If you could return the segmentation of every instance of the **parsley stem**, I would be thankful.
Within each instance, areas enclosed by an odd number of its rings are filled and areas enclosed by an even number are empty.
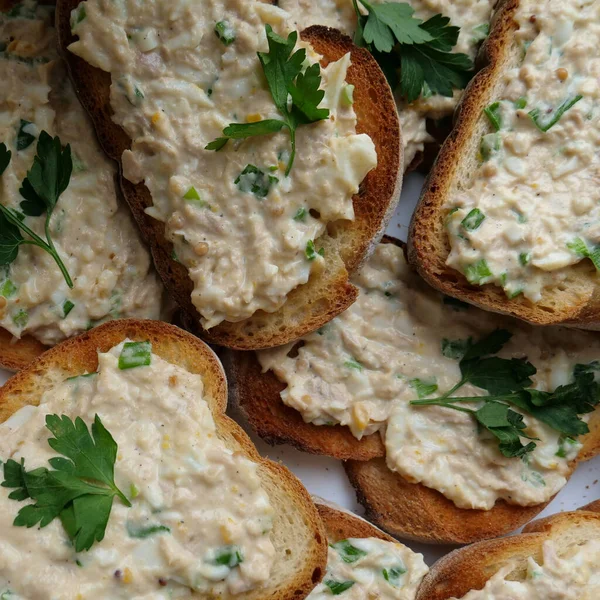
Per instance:
[[[296,131],[294,127],[289,127],[290,133],[292,151],[291,152],[287,167],[285,173],[285,177],[289,176],[289,174],[293,165],[296,153]]]
[[[0,210],[9,221],[19,229],[31,237],[33,241],[23,240],[22,243],[26,243],[37,246],[50,254],[57,264],[69,288],[73,288],[73,282],[64,264],[60,258],[56,250],[49,234],[49,221],[50,215],[47,216],[45,228],[47,241],[41,238],[18,218],[15,213],[0,203]]]
[[[466,380],[463,378],[455,385],[441,396],[435,400],[443,400],[447,398],[452,395],[452,394],[466,383]]]
[[[73,288],[74,284],[62,260],[58,254],[55,247],[50,234],[49,230],[49,226],[51,215],[48,211],[45,223],[45,229],[47,241],[49,249],[49,253],[51,254],[60,270],[69,288]]]

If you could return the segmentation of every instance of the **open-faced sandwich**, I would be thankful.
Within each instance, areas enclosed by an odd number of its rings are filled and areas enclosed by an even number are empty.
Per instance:
[[[597,502],[578,511],[560,513],[533,522],[524,529],[522,534],[507,538],[481,542],[453,552],[435,563],[419,589],[416,600],[595,600],[600,597],[600,573],[598,567],[600,562],[600,508]]]
[[[325,573],[327,550],[326,536],[315,506],[298,480],[283,466],[261,458],[245,433],[224,414],[227,396],[226,377],[216,356],[203,342],[176,327],[155,321],[120,320],[107,323],[53,348],[9,380],[0,391],[0,453],[3,475],[0,491],[0,596],[11,599],[48,598],[60,600],[112,598],[282,600],[305,597]]]
[[[413,218],[409,243],[409,258],[428,282],[445,293],[493,311],[510,314],[535,324],[566,324],[593,329],[600,328],[599,268],[600,264],[599,195],[597,181],[600,164],[600,78],[600,3],[576,0],[513,0],[501,3],[492,33],[485,46],[490,64],[475,77],[462,102],[454,130],[439,155]]]
[[[437,542],[462,543],[504,534],[528,522],[566,483],[577,462],[594,456],[600,448],[599,385],[594,378],[600,367],[600,339],[593,334],[560,328],[535,328],[516,320],[481,311],[435,292],[407,265],[401,245],[383,242],[352,281],[361,290],[355,304],[327,325],[296,343],[252,354],[232,352],[227,358],[232,396],[259,434],[272,442],[290,442],[304,450],[346,459],[345,467],[370,520],[396,535]]]
[[[321,583],[312,591],[306,600],[331,600],[332,595],[339,596],[339,600],[415,600],[419,586],[428,570],[422,555],[414,552],[367,521],[334,504],[317,497],[313,497],[325,528],[329,544],[329,549],[326,572]]]
[[[120,317],[157,318],[161,317],[163,288],[151,264],[149,253],[142,245],[134,223],[116,188],[116,170],[97,144],[91,123],[76,98],[63,65],[57,54],[53,6],[39,4],[34,0],[4,1],[0,4],[0,242],[0,365],[12,369],[21,368],[47,348],[104,321]]]
[[[430,148],[434,154],[448,129],[450,118],[465,86],[473,73],[473,63],[478,47],[488,34],[491,15],[496,0],[372,0],[368,2],[359,0],[279,0],[277,4],[291,14],[298,29],[315,24],[330,26],[352,36],[356,43],[369,49],[382,67],[395,93],[402,130],[405,169],[417,167]]]
[[[381,235],[397,201],[401,176],[401,147],[397,111],[387,81],[372,55],[335,31],[316,26],[300,34],[294,30],[288,13],[275,5],[254,0],[213,0],[202,2],[159,0],[113,2],[109,0],[62,0],[57,3],[60,41],[82,104],[89,111],[105,152],[122,164],[122,188],[166,286],[205,340],[245,350],[283,344],[323,325],[350,304],[357,294],[347,278],[363,261]]]

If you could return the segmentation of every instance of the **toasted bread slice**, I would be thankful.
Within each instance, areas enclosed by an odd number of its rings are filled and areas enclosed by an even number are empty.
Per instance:
[[[454,551],[436,562],[422,582],[416,600],[447,600],[454,597],[461,598],[471,590],[481,590],[488,580],[502,568],[511,563],[515,564],[515,568],[507,577],[511,580],[522,580],[526,574],[528,557],[532,557],[539,564],[542,558],[542,546],[545,541],[552,540],[557,546],[559,555],[564,554],[576,546],[591,540],[600,540],[600,514],[585,507],[579,511],[559,513],[533,522],[526,527],[521,535],[482,542]]]
[[[334,543],[349,538],[365,538],[372,537],[397,544],[397,540],[364,519],[350,512],[335,504],[317,496],[312,496],[315,503],[326,530],[327,538],[330,543]]]
[[[410,483],[400,475],[389,470],[383,457],[367,461],[346,460],[344,467],[351,483],[356,491],[358,500],[366,508],[366,517],[380,527],[395,536],[431,543],[465,544],[500,536],[515,530],[527,523],[543,510],[549,503],[526,507],[510,504],[502,500],[497,501],[494,507],[489,511],[458,508],[454,503],[439,492],[420,484]],[[600,453],[600,411],[596,411],[589,422],[590,432],[581,439],[583,446],[576,460],[570,464],[572,473],[579,462],[587,461]]]
[[[505,86],[504,74],[520,62],[521,50],[514,35],[517,25],[513,18],[519,6],[519,0],[507,0],[500,3],[493,20],[491,34],[482,48],[487,64],[472,80],[458,108],[454,130],[446,140],[430,174],[412,220],[409,236],[409,259],[428,283],[442,292],[485,309],[514,316],[534,324],[546,325],[555,324],[572,325],[589,329],[600,329],[600,290],[595,268],[590,261],[585,260],[560,272],[567,277],[559,286],[555,285],[557,271],[544,275],[547,284],[540,302],[533,303],[522,296],[509,300],[503,289],[494,285],[472,286],[461,273],[446,265],[450,247],[445,227],[443,206],[449,198],[468,185],[472,173],[476,167],[481,136],[489,131],[489,125],[482,109],[495,100],[499,91]]]
[[[349,38],[332,29],[316,26],[305,30],[301,35],[323,57],[323,66],[351,51],[352,63],[346,79],[355,86],[354,107],[357,117],[357,132],[368,134],[374,142],[378,158],[378,166],[366,176],[353,200],[355,220],[329,223],[327,233],[318,240],[327,255],[326,268],[321,272],[312,274],[308,282],[291,291],[284,305],[273,313],[259,311],[249,318],[236,323],[224,322],[207,331],[202,329],[199,322],[200,316],[191,300],[193,285],[186,268],[172,258],[172,244],[164,237],[164,224],[148,216],[143,210],[152,204],[151,194],[144,184],[134,185],[121,176],[121,186],[144,238],[150,246],[156,267],[171,295],[188,314],[196,332],[207,341],[242,350],[258,349],[284,344],[320,327],[346,308],[355,300],[357,291],[348,281],[349,274],[359,267],[382,235],[398,201],[402,178],[402,149],[398,116],[393,96],[385,78],[375,60],[366,50],[357,48]],[[70,27],[70,12],[79,4],[79,0],[59,0],[57,4],[57,25],[60,46],[67,62],[79,98],[93,120],[99,140],[106,153],[117,162],[124,151],[130,147],[131,141],[123,130],[112,121],[109,94],[111,75],[94,67],[67,51],[68,45],[74,41]]]
[[[220,362],[208,346],[187,332],[162,322],[139,320],[119,320],[104,324],[83,335],[66,341],[53,348],[10,379],[0,390],[0,422],[5,420],[18,409],[28,404],[37,405],[42,394],[46,389],[68,377],[97,370],[99,352],[107,351],[126,338],[141,341],[151,341],[153,352],[165,360],[202,376],[205,388],[206,398],[214,418],[219,436],[229,448],[242,453],[251,460],[259,464],[261,482],[274,508],[274,523],[271,538],[275,548],[275,561],[269,581],[265,586],[235,597],[245,600],[286,600],[305,597],[324,574],[327,556],[327,542],[324,529],[311,498],[302,485],[284,466],[261,457],[248,437],[236,423],[225,415],[227,399],[227,382]]]

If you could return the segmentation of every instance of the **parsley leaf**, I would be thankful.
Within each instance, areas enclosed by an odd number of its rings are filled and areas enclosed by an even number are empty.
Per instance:
[[[71,150],[68,144],[63,150],[59,137],[52,138],[47,132],[42,131],[38,139],[37,152],[32,166],[22,184],[19,192],[24,199],[20,204],[21,213],[0,204],[0,265],[10,264],[17,258],[20,245],[25,244],[35,245],[49,253],[55,260],[69,287],[73,288],[73,282],[53,243],[49,228],[52,213],[60,196],[68,186],[72,171],[72,163]],[[24,216],[39,217],[46,211],[45,228],[46,241],[24,224]],[[11,159],[11,153],[4,143],[0,143],[0,175],[4,173]],[[27,235],[29,239],[24,239],[21,232]]]
[[[310,66],[303,72],[303,65],[306,59],[306,50],[302,48],[293,53],[298,37],[298,32],[291,32],[286,40],[274,33],[269,24],[265,25],[269,51],[257,53],[273,100],[277,108],[282,115],[283,119],[269,119],[252,123],[231,123],[223,131],[223,135],[208,144],[204,149],[217,151],[221,150],[230,139],[242,139],[276,133],[285,128],[289,130],[292,149],[285,173],[286,177],[291,172],[296,152],[296,130],[299,125],[312,123],[328,118],[330,110],[318,107],[324,96],[324,91],[320,89],[321,79],[320,65],[316,63]],[[291,98],[291,105],[288,104],[288,97]]]
[[[535,367],[525,359],[505,359],[490,355],[498,353],[512,336],[508,331],[499,329],[475,343],[467,339],[456,349],[449,344],[457,344],[443,339],[442,350],[456,356],[463,353],[460,363],[461,379],[453,388],[438,398],[410,402],[417,406],[436,405],[471,414],[480,425],[497,438],[500,452],[506,457],[524,457],[537,446],[533,441],[523,444],[521,438],[534,439],[525,433],[526,425],[522,414],[512,409],[511,404],[565,436],[574,437],[587,433],[590,427],[578,416],[592,412],[600,402],[600,386],[595,380],[594,373],[595,365],[575,365],[572,383],[558,387],[552,393],[529,388],[532,383],[531,376],[536,373]],[[487,391],[489,396],[462,397],[452,396],[456,391],[468,383]],[[470,403],[482,404],[477,410],[465,406]]]
[[[467,54],[450,52],[458,40],[459,28],[449,25],[450,19],[438,14],[424,22],[413,16],[414,9],[407,3],[390,3],[372,4],[364,0],[353,0],[358,22],[354,41],[357,45],[366,47],[375,57],[393,88],[399,83],[401,92],[409,103],[417,99],[424,89],[446,96],[452,96],[453,88],[464,89],[472,74],[473,64]],[[359,2],[367,11],[368,15],[363,15],[359,9]],[[398,81],[398,67],[400,74]]]
[[[90,549],[94,542],[103,540],[114,497],[119,497],[126,506],[132,505],[114,482],[114,467],[118,446],[97,415],[91,427],[91,435],[82,419],[78,418],[73,422],[68,416],[47,415],[46,426],[54,436],[48,440],[49,445],[62,456],[51,458],[49,462],[54,471],[43,467],[26,472],[23,457],[20,464],[10,458],[4,465],[4,480],[1,487],[15,488],[8,498],[21,501],[31,498],[35,502],[20,509],[13,523],[16,526],[32,527],[37,525],[45,527],[56,518],[60,519],[77,552]]]

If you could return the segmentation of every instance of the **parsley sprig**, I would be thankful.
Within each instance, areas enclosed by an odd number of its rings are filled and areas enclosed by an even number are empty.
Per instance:
[[[50,221],[53,211],[60,196],[69,185],[72,169],[71,147],[67,145],[63,150],[59,137],[52,138],[47,132],[42,131],[38,139],[37,152],[32,166],[22,183],[19,192],[24,199],[20,204],[21,212],[6,207],[0,203],[0,265],[7,265],[13,262],[18,256],[19,247],[24,244],[34,245],[46,251],[53,257],[69,287],[73,288],[73,283],[65,265],[57,252],[50,233]],[[45,241],[24,223],[25,216],[38,217],[46,212],[45,227]],[[0,177],[10,163],[12,155],[4,143],[0,143]],[[27,235],[28,239],[23,238],[22,232]]]
[[[298,37],[298,32],[291,32],[286,40],[274,33],[271,27],[268,23],[265,27],[270,52],[261,52],[257,53],[275,105],[282,115],[284,119],[269,119],[251,123],[232,123],[223,130],[223,135],[208,144],[204,149],[220,151],[230,139],[241,139],[275,133],[287,128],[290,133],[292,151],[285,171],[286,177],[291,172],[296,152],[296,131],[299,125],[312,123],[329,118],[329,109],[318,107],[324,96],[324,91],[320,89],[321,75],[319,63],[314,63],[303,71],[303,65],[306,59],[306,49],[300,49],[293,53]]]
[[[579,416],[593,411],[600,401],[600,386],[595,380],[593,370],[585,365],[577,365],[574,371],[574,380],[569,384],[560,386],[552,392],[541,391],[529,387],[532,383],[531,377],[536,373],[536,368],[525,359],[506,359],[495,356],[511,338],[512,333],[499,329],[476,343],[469,340],[462,345],[463,350],[459,365],[461,373],[461,380],[442,396],[433,399],[412,401],[413,406],[440,406],[471,414],[479,425],[497,437],[500,452],[506,457],[524,457],[537,447],[533,440],[524,445],[520,439],[536,440],[525,432],[526,426],[522,414],[512,409],[512,405],[566,436],[575,437],[589,432],[589,427]],[[461,397],[452,394],[468,383],[487,391],[489,396]],[[480,403],[480,407],[476,409],[466,407],[467,403]]]
[[[449,25],[450,19],[439,14],[432,17],[425,22],[413,16],[414,10],[408,3],[390,3],[372,4],[366,0],[352,0],[358,21],[354,42],[359,46],[366,47],[374,56],[382,68],[392,87],[400,86],[401,93],[408,102],[413,102],[425,90],[446,96],[452,96],[454,88],[463,89],[472,76],[473,62],[466,54],[450,52],[458,40],[459,28]],[[359,2],[367,11],[367,15],[363,15],[359,8]]]
[[[46,426],[54,436],[47,440],[52,449],[63,456],[48,460],[53,470],[42,467],[26,472],[24,459],[19,463],[10,458],[4,465],[4,480],[1,487],[14,488],[8,498],[19,501],[30,499],[35,501],[20,509],[13,523],[17,526],[33,527],[37,525],[45,527],[56,518],[60,519],[77,552],[90,549],[94,542],[103,540],[115,495],[127,506],[132,505],[114,481],[114,469],[118,446],[97,415],[91,427],[91,435],[83,420],[79,417],[73,422],[68,416],[46,415]]]

